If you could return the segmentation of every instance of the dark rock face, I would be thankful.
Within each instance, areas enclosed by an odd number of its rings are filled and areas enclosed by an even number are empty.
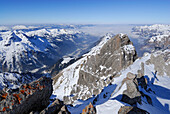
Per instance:
[[[28,114],[32,111],[37,111],[39,112],[48,106],[49,102],[49,99],[51,95],[53,90],[52,86],[52,82],[51,78],[43,77],[42,77],[37,80],[28,84],[25,84],[23,85],[19,88],[15,90],[10,90],[7,92],[1,91],[0,96],[0,111],[3,113],[22,114]]]
[[[94,106],[90,103],[88,103],[90,104],[86,106],[85,109],[82,110],[82,114],[96,114],[96,110]]]
[[[118,114],[150,114],[148,112],[139,108],[130,106],[123,106],[119,109]]]
[[[70,114],[70,113],[67,108],[64,104],[63,102],[58,99],[56,99],[49,107],[40,112],[40,114]]]

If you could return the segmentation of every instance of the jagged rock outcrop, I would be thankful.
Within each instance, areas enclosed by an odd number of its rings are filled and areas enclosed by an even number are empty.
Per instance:
[[[88,77],[89,73],[87,72],[92,72],[94,76],[95,75],[98,75],[98,77],[107,76],[110,74],[115,75],[121,70],[124,68],[125,68],[131,64],[137,59],[137,55],[135,49],[127,35],[123,35],[119,34],[120,35],[116,35],[113,39],[112,37],[103,47],[101,47],[100,53],[95,55],[89,56],[87,56],[87,62],[86,62],[81,66],[85,68],[79,71],[81,72],[79,74],[82,78],[79,78],[79,84],[83,84],[83,82],[86,83],[85,77],[84,79],[83,76],[86,77],[86,74]],[[89,81],[88,79],[87,82]],[[92,77],[94,77],[93,75]]]
[[[56,99],[49,107],[40,112],[40,114],[70,114],[70,113],[67,109],[66,105],[64,105],[63,101],[61,101],[58,99]]]
[[[134,74],[130,72],[126,75],[128,76],[123,80],[123,83],[126,83],[127,88],[128,89],[123,92],[122,101],[131,105],[138,103],[136,102],[141,103],[141,95],[138,89],[138,84],[137,79],[135,75],[136,74]]]
[[[96,95],[100,93],[103,88],[113,81],[113,78],[120,75],[121,74],[118,74],[121,70],[126,68],[134,62],[137,58],[137,54],[132,42],[130,40],[127,35],[121,34],[119,34],[115,36],[114,37],[108,34],[101,40],[101,41],[98,45],[93,48],[90,52],[82,56],[83,57],[62,71],[56,76],[53,78],[54,82],[53,84],[54,86],[54,90],[56,90],[62,87],[64,91],[62,96],[65,103],[70,103],[75,100],[78,99],[82,99],[84,100],[91,97],[92,95]],[[71,86],[68,77],[73,79],[74,81]],[[71,98],[70,95],[74,95]],[[56,94],[58,94],[57,91]],[[68,75],[70,76],[65,76]]]
[[[138,76],[130,72],[126,75],[128,76],[123,80],[123,83],[126,83],[127,88],[124,92],[123,90],[123,95],[121,101],[122,101],[129,104],[133,106],[133,105],[137,105],[135,104],[137,103],[141,104],[142,103],[141,101],[141,97],[145,97],[146,98],[148,103],[151,104],[152,104],[152,100],[149,96],[145,94],[141,91],[140,91],[138,87],[140,86],[140,87],[145,89],[146,92],[150,92],[150,91],[154,92],[151,90],[152,89],[148,87],[147,83],[147,79],[143,76],[142,76],[139,78],[136,77]]]
[[[118,114],[150,114],[148,112],[139,108],[130,106],[123,106],[119,109]]]
[[[28,114],[32,111],[37,112],[39,112],[45,108],[49,105],[49,99],[51,95],[53,90],[52,86],[52,82],[51,78],[43,77],[39,78],[39,79],[28,84],[21,85],[20,88],[13,90],[11,89],[6,92],[5,91],[1,91],[0,96],[0,109],[1,113],[14,114]]]
[[[82,110],[82,114],[96,114],[96,109],[95,108],[91,103],[90,101],[89,105],[86,106],[85,109]]]

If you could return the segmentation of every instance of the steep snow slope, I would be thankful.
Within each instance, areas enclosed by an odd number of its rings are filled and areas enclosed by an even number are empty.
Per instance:
[[[24,26],[16,26],[12,29],[17,29],[15,30],[0,32],[0,62],[2,63],[0,66],[0,72],[8,71],[11,72],[27,72],[31,71],[33,72],[42,70],[41,72],[52,65],[59,59],[63,56],[70,54],[74,54],[75,56],[80,54],[88,48],[96,39],[89,35],[82,32],[73,30],[57,29],[43,29],[33,30],[28,28],[30,27],[27,27],[27,31],[21,30],[17,30],[25,28]]]

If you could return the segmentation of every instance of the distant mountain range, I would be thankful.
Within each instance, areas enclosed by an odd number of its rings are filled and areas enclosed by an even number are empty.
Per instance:
[[[0,33],[0,62],[3,64],[0,64],[0,72],[18,72],[22,73],[31,72],[37,72],[41,70],[43,71],[47,68],[51,66],[60,59],[64,56],[68,55],[73,56],[78,56],[87,51],[90,46],[97,40],[97,38],[88,34],[78,31],[71,29],[45,29],[32,30],[35,27],[30,27],[26,28],[25,26],[16,26],[11,29],[16,29],[14,30],[8,30],[1,32]],[[23,30],[27,28],[27,31]]]

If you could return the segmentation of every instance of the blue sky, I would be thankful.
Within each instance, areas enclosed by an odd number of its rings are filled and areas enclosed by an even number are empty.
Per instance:
[[[80,24],[78,23],[87,24],[142,24],[165,23],[170,23],[170,0],[0,0],[0,24],[48,24],[69,23],[73,23]]]

